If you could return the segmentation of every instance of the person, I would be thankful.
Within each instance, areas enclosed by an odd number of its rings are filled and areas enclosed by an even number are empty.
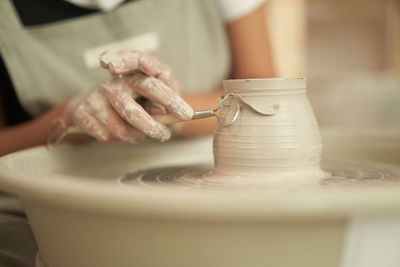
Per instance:
[[[190,121],[194,110],[210,109],[217,106],[222,95],[221,81],[228,78],[265,78],[275,76],[267,33],[265,15],[266,0],[195,0],[148,0],[134,1],[112,0],[39,0],[35,1],[5,0],[0,2],[0,49],[1,54],[0,107],[0,156],[22,149],[46,143],[53,120],[61,120],[64,127],[57,127],[57,136],[63,129],[75,126],[102,143],[122,142],[138,143],[147,138],[165,141],[171,138],[171,128],[175,136],[193,137],[211,134],[216,126],[216,118]],[[11,196],[3,196],[0,201],[0,263],[9,266],[33,266],[36,248],[22,210],[11,206],[17,207]],[[168,113],[186,122],[169,127],[156,120],[151,115]],[[12,236],[19,236],[22,240],[16,240]],[[14,204],[6,206],[5,202]]]

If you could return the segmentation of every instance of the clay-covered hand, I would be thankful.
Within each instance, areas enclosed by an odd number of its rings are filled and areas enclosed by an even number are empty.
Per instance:
[[[155,55],[149,54],[144,53],[132,50],[121,50],[114,52],[106,52],[101,55],[100,59],[100,63],[102,67],[109,70],[112,74],[117,75],[133,74],[134,73],[141,72],[149,76],[154,77],[160,80],[170,87],[174,91],[180,93],[180,85],[179,80],[175,77],[174,73],[170,67],[161,63]]]
[[[170,129],[161,123],[153,119],[147,111],[153,110],[156,114],[157,107],[162,109],[182,120],[190,120],[193,115],[193,110],[179,95],[179,83],[170,68],[162,64],[153,56],[133,51],[123,51],[116,53],[106,53],[101,56],[101,65],[108,69],[115,75],[108,80],[100,84],[85,94],[75,98],[69,102],[64,118],[68,126],[75,125],[102,142],[111,142],[119,140],[135,143],[142,141],[147,136],[162,141],[168,140],[171,135]]]

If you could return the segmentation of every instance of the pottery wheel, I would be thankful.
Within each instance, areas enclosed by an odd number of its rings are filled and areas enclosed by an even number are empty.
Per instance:
[[[172,187],[178,188],[183,190],[194,189],[201,189],[203,188],[221,190],[255,190],[260,189],[277,188],[267,182],[263,184],[252,185],[246,184],[246,178],[234,177],[228,182],[222,179],[220,180],[212,178],[212,166],[192,165],[188,166],[180,166],[161,168],[146,169],[124,175],[118,179],[118,183],[122,186],[127,187],[141,187],[157,189]],[[368,162],[355,162],[332,160],[324,160],[321,165],[323,170],[332,175],[322,179],[316,186],[324,187],[363,186],[400,186],[400,168],[395,166]],[[295,187],[303,187],[300,184]]]

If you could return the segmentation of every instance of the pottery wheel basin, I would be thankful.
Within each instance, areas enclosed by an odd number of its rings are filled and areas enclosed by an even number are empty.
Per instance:
[[[197,186],[201,176],[195,181],[183,186],[169,185],[168,181],[177,179],[178,175],[164,179],[159,179],[160,173],[149,180],[132,185],[120,182],[126,175],[154,170],[195,168],[212,169],[212,140],[208,138],[192,140],[178,140],[162,144],[156,143],[134,146],[123,144],[105,146],[95,143],[76,146],[66,146],[51,150],[43,146],[8,155],[0,159],[0,186],[3,190],[16,194],[21,198],[40,250],[41,256],[49,267],[120,266],[267,266],[339,266],[342,259],[345,232],[349,221],[355,216],[369,216],[374,217],[400,215],[400,169],[397,165],[385,163],[374,163],[340,154],[340,144],[335,144],[335,137],[328,131],[327,151],[333,154],[324,156],[322,167],[334,174],[316,186],[278,187],[250,187],[241,189],[240,185],[228,187],[218,184]],[[392,152],[394,163],[400,149]]]

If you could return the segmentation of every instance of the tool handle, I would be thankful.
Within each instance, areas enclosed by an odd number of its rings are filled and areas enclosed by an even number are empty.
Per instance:
[[[152,117],[157,121],[163,124],[168,125],[180,122],[182,122],[183,121],[178,118],[176,118],[176,117],[169,114],[153,114]]]
[[[178,118],[175,117],[175,116],[168,114],[154,114],[152,115],[153,119],[154,119],[159,122],[166,125],[170,125],[175,123],[184,122]],[[69,127],[67,131],[68,131],[68,134],[79,134],[84,133],[79,127],[73,126],[74,127]]]
[[[183,121],[169,114],[156,114],[151,116],[157,121],[166,125],[169,125],[174,123],[183,122]],[[215,116],[215,110],[201,110],[199,111],[195,111],[194,115],[192,119],[193,120],[201,119],[210,117]]]
[[[66,128],[65,124],[62,119],[58,118],[58,119],[54,120],[52,124],[47,143],[49,148],[56,147],[64,138],[66,136],[70,134],[80,134],[84,133],[79,127],[75,126],[70,127]],[[168,125],[176,123],[183,122],[183,121],[169,114],[153,114],[152,117],[157,121],[163,124]],[[200,119],[208,117],[215,115],[213,111],[197,111],[192,119]],[[55,140],[53,140],[54,134],[56,127],[61,124],[63,128],[62,134]]]

